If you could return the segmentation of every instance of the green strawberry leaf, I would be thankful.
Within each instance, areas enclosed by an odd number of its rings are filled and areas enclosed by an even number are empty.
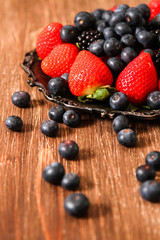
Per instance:
[[[111,87],[108,85],[104,86],[99,88],[94,92],[93,93],[86,96],[87,99],[92,99],[100,101],[103,101],[110,96],[115,92],[117,91],[115,88]]]
[[[133,112],[135,112],[140,109],[139,107],[135,106],[130,103],[129,103],[126,109],[125,110]]]
[[[91,102],[91,100],[86,98],[86,95],[82,96],[80,96],[79,95],[78,100],[83,103],[87,102]]]
[[[142,105],[141,108],[150,110],[151,108],[150,107],[146,105]]]

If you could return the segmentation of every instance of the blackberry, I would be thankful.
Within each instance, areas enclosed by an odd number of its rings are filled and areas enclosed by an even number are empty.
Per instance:
[[[80,48],[80,50],[88,50],[90,44],[94,41],[98,39],[103,39],[103,33],[102,33],[97,30],[90,30],[86,31],[83,31],[81,35],[78,36],[77,41],[78,44]]]

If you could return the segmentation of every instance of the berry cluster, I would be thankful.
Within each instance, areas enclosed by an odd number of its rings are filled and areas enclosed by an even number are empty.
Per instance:
[[[144,165],[139,166],[136,170],[136,176],[139,181],[143,183],[142,184],[140,187],[140,193],[143,199],[153,202],[158,202],[160,199],[160,184],[157,180],[156,182],[156,171],[159,171],[160,169],[160,152],[158,151],[153,151],[148,154],[145,159],[146,164]]]

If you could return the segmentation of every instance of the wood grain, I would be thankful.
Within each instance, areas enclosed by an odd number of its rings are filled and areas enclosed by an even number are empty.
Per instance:
[[[119,145],[116,140],[116,136],[112,129],[112,121],[85,114],[82,114],[82,119],[80,127],[76,129],[72,129],[60,124],[60,129],[57,138],[48,138],[41,134],[40,129],[41,122],[48,119],[48,110],[53,104],[45,100],[41,93],[35,88],[31,88],[26,84],[27,77],[20,67],[24,54],[35,47],[35,41],[40,29],[52,21],[56,21],[66,24],[72,23],[75,13],[82,10],[92,11],[97,8],[109,8],[116,4],[125,2],[133,6],[137,5],[141,1],[121,1],[97,0],[93,1],[85,0],[59,0],[41,0],[37,1],[27,0],[0,0],[0,52],[1,94],[0,115],[1,119],[0,124],[0,216],[0,239],[7,240],[79,240],[107,240],[141,240],[156,240],[160,238],[160,223],[159,204],[152,204],[141,199],[139,192],[139,184],[135,177],[135,170],[137,166],[144,163],[146,154],[153,150],[160,150],[159,132],[160,126],[159,119],[151,122],[130,120],[131,126],[138,134],[138,142],[135,148],[128,149]],[[54,161],[60,162],[65,166],[66,172],[75,172],[80,176],[81,184],[77,192],[83,192],[89,199],[91,204],[87,217],[77,219],[67,215],[64,209],[64,200],[71,192],[63,189],[59,186],[52,186],[42,180],[42,168]],[[75,161],[67,161],[59,156],[57,149],[59,144],[66,139],[73,139],[79,144],[80,150],[79,155]],[[31,107],[24,109],[17,108],[11,104],[11,95],[18,90],[25,90],[29,92],[32,98]],[[12,114],[22,117],[24,124],[23,130],[20,134],[9,131],[5,126],[5,119]]]

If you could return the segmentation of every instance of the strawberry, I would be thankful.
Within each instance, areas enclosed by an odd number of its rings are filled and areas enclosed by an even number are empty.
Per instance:
[[[116,89],[124,93],[128,96],[128,98],[133,105],[142,105],[145,101],[147,97],[148,94],[153,91],[157,90],[158,81],[157,78],[157,73],[151,57],[149,53],[145,52],[143,52],[137,57],[128,64],[120,74],[116,82]]]
[[[63,26],[63,25],[59,23],[53,22],[46,26],[39,35],[37,41],[36,45],[36,49],[38,56],[42,59],[43,59],[52,51],[55,46],[62,43],[62,41],[60,35],[60,31]]]
[[[61,76],[61,75],[65,73],[69,73],[72,65],[75,60],[77,55],[79,51],[77,47],[75,45],[67,43],[63,43],[54,47],[54,48],[48,56],[42,61],[41,66],[43,72],[48,75],[52,77],[52,78]]]
[[[113,81],[112,73],[111,72],[107,66],[107,65],[103,63],[100,59],[88,51],[84,50],[83,49],[78,55],[76,59],[71,68],[69,76],[69,87],[72,94],[77,96],[81,96],[88,95],[92,93],[97,89],[102,86],[107,85],[111,85]]]
[[[148,20],[152,20],[159,12],[160,14],[160,0],[151,0],[148,5],[151,11],[150,19]]]
[[[110,9],[110,10],[114,12],[118,6],[119,5],[115,5],[115,6]]]

